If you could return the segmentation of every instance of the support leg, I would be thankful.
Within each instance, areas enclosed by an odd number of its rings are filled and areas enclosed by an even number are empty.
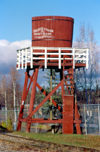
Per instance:
[[[37,81],[38,73],[38,69],[35,69],[34,76],[32,89],[30,102],[29,111],[29,116],[33,110],[34,102],[35,98],[35,94]],[[27,123],[26,132],[30,132],[30,128],[31,124],[29,123]]]
[[[73,107],[74,109],[73,105],[74,101],[74,96],[69,96],[71,95],[67,96],[64,96],[63,103],[63,134],[73,134],[73,123],[74,125],[73,116]]]
[[[19,118],[22,118],[23,116],[23,111],[25,99],[26,92],[27,88],[28,80],[28,72],[25,72],[25,79],[24,84],[22,97],[20,110],[19,114]],[[20,131],[21,129],[21,121],[19,121],[17,127],[17,131]]]

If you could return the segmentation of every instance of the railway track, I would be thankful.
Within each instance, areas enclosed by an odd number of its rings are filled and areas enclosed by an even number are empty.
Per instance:
[[[89,152],[100,152],[99,150],[91,149],[87,148],[79,147],[72,146],[59,144],[43,141],[38,140],[30,139],[26,137],[23,137],[18,135],[14,135],[10,133],[0,133],[0,142],[4,142],[6,145],[6,143],[12,146],[9,147],[12,148],[10,151],[14,150],[17,151],[23,151],[38,152],[84,152],[82,151]]]

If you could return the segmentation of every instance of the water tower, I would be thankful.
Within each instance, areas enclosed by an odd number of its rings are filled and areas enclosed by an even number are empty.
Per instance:
[[[60,123],[62,124],[63,134],[73,134],[73,127],[75,123],[77,133],[79,134],[81,133],[80,126],[81,121],[79,119],[77,104],[75,101],[74,86],[74,69],[84,67],[88,68],[88,49],[86,49],[72,48],[72,44],[73,30],[74,19],[69,17],[57,16],[43,16],[39,17],[33,17],[32,20],[32,47],[25,48],[23,49],[17,50],[17,69],[21,69],[25,68],[26,70],[25,74],[25,78],[22,97],[21,105],[19,114],[18,121],[17,131],[21,130],[21,125],[22,121],[27,123],[26,132],[30,132],[31,123],[50,123],[54,124],[56,123]],[[47,93],[37,82],[39,68],[40,69],[45,69],[55,69],[55,71],[59,72],[60,76],[60,81],[54,89],[48,94]],[[52,119],[36,118],[32,118],[32,117],[47,100],[52,100],[52,104],[62,113],[62,119]],[[29,114],[27,118],[23,118],[24,109],[25,101],[27,97],[31,85],[32,83],[31,97],[30,99]],[[45,96],[45,97],[41,103],[35,108],[34,105],[34,101],[35,97],[36,87],[41,90],[41,91]],[[59,87],[61,87],[62,101],[62,109],[51,97]],[[31,77],[29,73],[30,71],[34,71]],[[51,71],[51,75],[52,77],[52,73]]]

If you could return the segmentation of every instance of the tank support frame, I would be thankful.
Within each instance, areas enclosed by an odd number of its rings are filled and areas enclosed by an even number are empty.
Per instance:
[[[82,122],[79,119],[78,109],[77,108],[77,104],[75,104],[75,120],[73,116],[74,102],[74,95],[64,96],[64,91],[63,86],[64,80],[62,79],[56,87],[48,94],[37,82],[38,69],[35,69],[31,77],[29,74],[29,72],[25,72],[25,80],[23,90],[21,105],[20,111],[18,119],[18,122],[17,131],[20,131],[21,129],[21,124],[22,122],[26,122],[27,123],[26,132],[30,132],[30,129],[31,123],[61,123],[63,126],[63,134],[72,134],[73,132],[73,125],[76,124],[76,130],[79,135],[81,133],[80,129],[80,125],[78,125]],[[49,120],[51,119],[45,120],[42,118],[32,118],[32,117],[47,100],[50,100],[50,95],[51,97],[54,93],[61,85],[62,94],[63,104],[63,110],[52,98],[52,104],[62,113],[63,117],[62,119],[54,120]],[[30,101],[29,114],[27,118],[23,118],[23,112],[25,101],[27,97],[30,87],[33,82],[32,88],[31,97]],[[46,96],[42,102],[33,110],[34,105],[35,91],[37,86],[39,88],[42,93]],[[68,109],[70,105],[71,107],[68,114]],[[28,84],[28,80],[30,80],[29,86]],[[67,106],[67,110],[66,108]]]
[[[81,122],[78,110],[75,93],[74,90],[74,71],[75,67],[80,68],[80,67],[84,67],[88,68],[88,49],[63,48],[51,47],[28,47],[30,48],[20,49],[22,50],[17,50],[17,69],[24,68],[26,68],[24,85],[23,90],[21,104],[18,120],[17,131],[21,130],[21,125],[22,121],[27,123],[26,132],[30,132],[30,129],[31,123],[61,123],[63,126],[63,134],[73,134],[74,130],[74,123],[75,125],[77,134],[81,134],[80,124]],[[49,101],[51,97],[59,87],[61,87],[62,97],[62,102],[63,108],[61,108],[52,98],[52,103],[62,114],[62,119],[48,119],[46,120],[42,118],[31,118],[48,99]],[[40,68],[46,68],[50,69],[52,67],[52,69],[57,67],[60,72],[60,74],[61,80],[53,90],[48,94],[37,82],[38,73]],[[31,85],[32,85],[31,95],[29,109],[29,113],[27,118],[23,118],[24,107],[27,96]],[[40,104],[35,108],[34,105],[35,97],[36,87],[46,96]],[[31,71],[32,71],[33,69],[33,73],[31,77],[29,73]],[[52,50],[56,50],[56,52],[54,51]],[[67,72],[67,74],[64,73]]]

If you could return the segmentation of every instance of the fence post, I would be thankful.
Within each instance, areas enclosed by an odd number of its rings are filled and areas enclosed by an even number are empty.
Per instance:
[[[47,48],[45,48],[45,63],[44,61],[45,65],[45,68],[47,68]]]
[[[20,69],[20,49],[18,52],[18,58],[19,56],[18,61],[18,69]]]
[[[86,118],[85,107],[85,103],[84,105],[84,116],[85,122],[85,126],[86,136],[87,134],[87,129]]]
[[[59,69],[61,69],[61,49],[59,47]]]
[[[75,49],[73,49],[73,69],[75,69]]]
[[[99,136],[100,134],[100,113],[99,102],[98,105],[98,116],[99,128]]]
[[[30,67],[33,68],[33,49],[35,49],[31,47],[31,59],[30,63],[31,63]]]
[[[23,70],[23,66],[24,54],[24,50],[22,50],[22,68]]]
[[[88,49],[86,49],[86,69],[88,69]]]
[[[5,109],[5,114],[6,126],[7,124],[7,109]]]
[[[38,133],[38,127],[37,129],[38,123],[35,123],[35,133]],[[35,118],[37,118],[37,113],[35,113]]]
[[[27,59],[28,53],[27,49],[25,49],[25,69],[27,69]]]

